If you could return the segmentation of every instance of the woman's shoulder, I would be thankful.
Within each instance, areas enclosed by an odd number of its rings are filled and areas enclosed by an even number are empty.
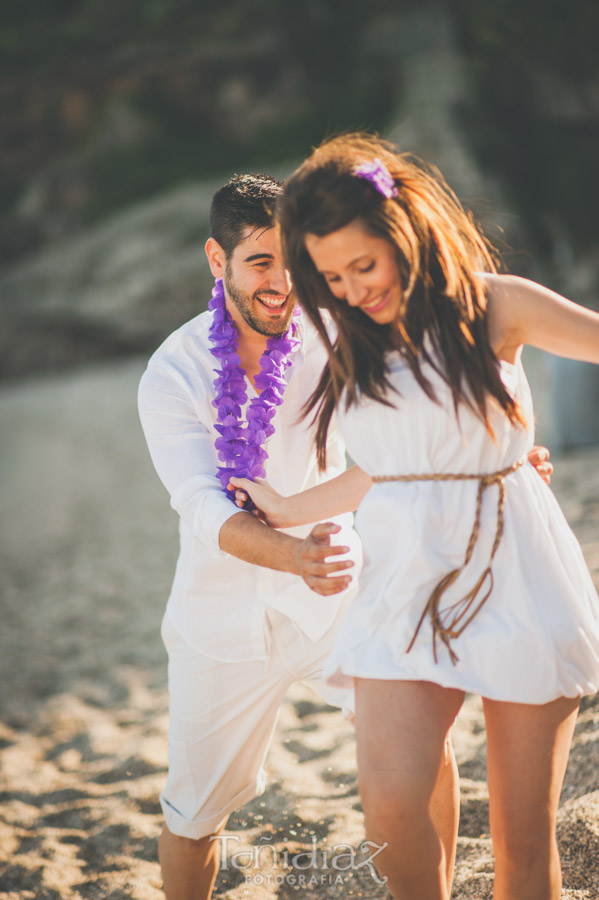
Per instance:
[[[529,297],[540,290],[540,286],[526,278],[511,274],[481,273],[477,276],[483,280],[487,301],[487,317],[489,338],[493,351],[498,359],[513,363],[517,360],[521,347],[524,342],[520,326],[522,311]]]
[[[475,276],[483,282],[488,301],[492,304],[496,304],[517,306],[524,297],[547,293],[548,289],[533,280],[518,275],[507,273],[501,273],[479,272]]]
[[[498,294],[508,295],[516,291],[528,290],[537,287],[536,283],[524,277],[509,273],[485,272],[477,272],[475,277],[483,282],[486,288],[487,292],[493,295]]]

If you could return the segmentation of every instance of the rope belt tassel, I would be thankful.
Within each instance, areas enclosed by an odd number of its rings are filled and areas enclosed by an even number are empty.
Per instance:
[[[526,462],[524,458],[501,470],[488,474],[432,474],[389,476],[374,476],[372,480],[376,483],[392,482],[447,481],[479,480],[474,523],[462,565],[443,576],[433,590],[426,604],[406,653],[411,651],[427,614],[431,620],[433,653],[434,661],[438,663],[437,648],[437,637],[447,646],[452,664],[456,664],[459,658],[451,646],[451,640],[460,636],[480,610],[492,592],[493,584],[492,563],[502,538],[504,525],[505,485],[504,478],[516,471]],[[480,519],[484,492],[494,484],[498,489],[497,518],[496,530],[488,565],[469,592],[458,601],[441,611],[439,607],[443,594],[456,580],[471,560],[480,532]],[[485,595],[478,599],[478,595],[487,579],[489,583]]]

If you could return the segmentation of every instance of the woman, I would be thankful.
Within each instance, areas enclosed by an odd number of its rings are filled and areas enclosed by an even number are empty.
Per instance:
[[[349,134],[322,144],[288,180],[280,212],[287,263],[300,301],[328,347],[330,362],[307,409],[316,413],[318,458],[324,464],[328,424],[336,410],[350,455],[358,465],[326,485],[288,499],[243,479],[233,479],[241,502],[247,491],[275,527],[297,524],[360,506],[355,522],[366,552],[358,599],[350,609],[328,665],[332,684],[355,683],[359,783],[369,838],[388,847],[378,858],[394,897],[410,900],[447,900],[442,846],[429,812],[429,802],[447,734],[468,690],[482,694],[487,733],[491,831],[496,854],[494,900],[557,900],[561,895],[561,875],[555,833],[557,808],[580,696],[597,690],[599,682],[599,603],[578,545],[552,495],[524,459],[532,444],[533,410],[520,358],[525,342],[565,356],[599,363],[599,316],[527,280],[498,275],[485,242],[442,179],[373,137]],[[332,316],[337,335],[331,343],[321,309]],[[343,576],[331,582],[331,592],[344,584]]]

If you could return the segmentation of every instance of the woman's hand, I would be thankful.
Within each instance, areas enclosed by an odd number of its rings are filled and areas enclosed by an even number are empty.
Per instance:
[[[549,461],[550,451],[545,447],[535,445],[528,454],[528,460],[535,468],[537,472],[544,482],[549,486],[554,469],[553,464]]]
[[[265,481],[252,481],[246,478],[232,477],[229,482],[229,489],[235,490],[235,504],[242,509],[249,495],[257,508],[258,517],[272,527],[277,528],[289,527],[294,524],[286,513],[291,504],[291,498],[287,498],[277,492]]]

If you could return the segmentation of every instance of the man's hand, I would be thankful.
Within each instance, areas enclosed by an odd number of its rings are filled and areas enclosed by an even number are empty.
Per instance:
[[[309,587],[318,594],[329,595],[337,593],[347,588],[351,581],[350,575],[333,576],[332,573],[347,569],[354,565],[351,560],[326,561],[328,557],[349,553],[349,548],[345,546],[330,546],[330,536],[337,533],[341,530],[339,525],[329,522],[317,524],[297,548],[296,555],[299,573]]]
[[[550,451],[545,447],[535,445],[528,454],[528,460],[535,468],[537,472],[544,482],[549,486],[554,469],[553,464],[549,461]]]

